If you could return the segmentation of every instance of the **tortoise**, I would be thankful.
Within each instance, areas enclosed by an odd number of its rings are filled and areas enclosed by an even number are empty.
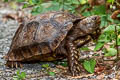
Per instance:
[[[30,20],[28,20],[22,23],[17,30],[14,36],[11,44],[10,49],[5,57],[6,61],[7,61],[6,64],[7,67],[22,67],[22,63],[24,62],[39,61],[48,61],[61,60],[65,58],[67,58],[69,70],[72,76],[76,76],[80,74],[80,70],[79,59],[80,54],[77,48],[80,47],[90,41],[91,38],[95,38],[96,35],[97,37],[100,29],[99,27],[100,25],[100,17],[96,15],[85,18],[83,18],[79,17],[67,12],[57,11],[52,11],[42,14],[41,14]]]

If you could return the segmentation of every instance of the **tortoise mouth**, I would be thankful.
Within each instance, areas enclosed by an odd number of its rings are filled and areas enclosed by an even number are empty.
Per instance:
[[[99,28],[98,28],[91,34],[90,35],[93,40],[97,40],[99,37],[101,33],[101,29]]]

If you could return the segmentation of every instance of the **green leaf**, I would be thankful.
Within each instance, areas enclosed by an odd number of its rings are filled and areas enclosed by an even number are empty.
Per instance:
[[[79,0],[80,2],[80,4],[85,4],[89,1],[87,0]],[[76,0],[76,1],[77,1],[78,0]]]
[[[116,0],[108,0],[106,1],[113,4],[115,1]]]
[[[96,66],[96,61],[94,59],[90,59],[91,71],[94,72],[95,64]]]
[[[21,74],[20,74],[22,79],[25,79],[26,75],[26,73],[25,72],[21,72]]]
[[[44,12],[44,10],[43,6],[39,5],[40,6],[35,6],[32,10],[32,12],[31,10],[32,15],[37,15]]]
[[[115,21],[111,18],[111,14],[108,14],[107,12],[106,17],[107,15],[107,20],[110,22],[112,22]]]
[[[117,39],[117,45],[120,45],[120,34]]]
[[[101,25],[100,26],[102,27],[107,26],[108,23],[107,18],[108,20],[107,15],[102,15],[101,18]]]
[[[83,7],[81,7],[80,12],[82,12],[88,8],[90,8],[90,6],[88,5],[83,5]]]
[[[21,74],[20,73],[20,70],[17,70],[17,75]]]
[[[21,80],[25,79],[26,75],[26,73],[25,72],[21,72],[20,74],[20,70],[17,70],[16,76],[13,76],[13,80]]]
[[[46,10],[47,11],[56,11],[60,10],[60,6],[59,3],[55,2],[52,2],[51,5],[49,4],[48,5],[50,5],[50,6],[47,7]],[[44,8],[46,5],[46,4],[44,4]]]
[[[94,50],[95,51],[96,51],[103,47],[104,43],[98,42],[95,47]]]
[[[14,9],[18,8],[17,7],[17,6],[16,2],[10,2],[10,6]]]
[[[99,6],[95,6],[92,12],[94,12],[95,15],[102,15],[106,14],[106,10],[105,5],[101,5]]]
[[[13,76],[13,80],[18,80],[20,79],[16,76]]]
[[[29,4],[32,5],[34,4],[32,0],[28,0]]]
[[[4,2],[8,2],[8,0],[4,0]]]
[[[67,62],[62,62],[59,64],[63,66],[66,67],[68,66]]]
[[[77,0],[72,0],[72,3],[77,5],[81,3]],[[82,1],[83,0],[81,0],[81,1]]]
[[[104,29],[104,32],[114,32],[115,30],[115,25],[109,25],[108,27]]]
[[[104,33],[100,35],[98,42],[101,43],[105,43],[109,42],[113,39],[115,34],[114,35],[114,31],[113,33],[108,32],[104,32]]]
[[[117,50],[114,48],[110,48],[108,49],[107,50],[107,54],[106,52],[104,56],[115,56],[117,54]]]
[[[87,51],[91,50],[87,47],[83,47],[81,48],[80,49],[80,50]]]
[[[120,17],[120,14],[118,14],[117,17]]]
[[[42,67],[44,68],[48,68],[49,66],[49,64],[43,64]]]
[[[89,11],[85,11],[87,12],[83,12],[82,15],[87,17],[92,15],[93,14]]]
[[[18,2],[24,2],[24,0],[15,0]]]
[[[24,4],[22,7],[23,9],[28,7],[29,5],[28,4]]]
[[[75,13],[76,11],[75,12],[75,7],[71,7],[68,9],[71,13]]]
[[[96,64],[96,61],[93,59],[88,60],[90,61],[85,60],[83,64],[84,68],[90,73],[94,73],[94,69]]]
[[[51,76],[55,76],[55,73],[53,72],[49,72],[47,73]]]
[[[35,4],[41,4],[43,2],[40,0],[32,0],[32,3]]]
[[[110,5],[110,9],[114,8],[113,7],[113,5]]]

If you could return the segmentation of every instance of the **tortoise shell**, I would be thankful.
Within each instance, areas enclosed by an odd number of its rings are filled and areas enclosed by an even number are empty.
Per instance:
[[[79,50],[78,52],[77,47],[79,47],[85,44],[90,41],[91,38],[95,39],[98,35],[100,23],[100,17],[95,15],[83,19],[77,16],[75,16],[72,14],[65,12],[57,12],[53,11],[55,12],[50,12],[42,14],[38,16],[31,20],[27,21],[23,24],[20,25],[13,38],[12,43],[10,47],[10,49],[5,57],[7,62],[6,65],[6,66],[11,67],[21,67],[21,63],[23,62],[32,61],[37,61],[35,60],[42,61],[51,61],[66,58],[67,56],[69,71],[71,72],[72,76],[76,76],[79,75],[81,70],[80,69],[79,59],[80,55]],[[79,44],[79,41],[82,41],[82,43],[80,42]]]
[[[50,12],[39,15],[39,18],[38,16],[31,20],[30,20],[23,24],[21,24],[16,32],[11,44],[10,49],[7,55],[6,56],[6,60],[9,61],[28,61],[40,59],[38,60],[42,61],[48,61],[55,60],[52,56],[56,55],[53,53],[60,44],[64,39],[69,31],[70,31],[73,26],[73,22],[78,21],[82,20],[81,19],[80,17],[77,17],[69,13],[65,12],[56,12],[52,11],[54,12]]]

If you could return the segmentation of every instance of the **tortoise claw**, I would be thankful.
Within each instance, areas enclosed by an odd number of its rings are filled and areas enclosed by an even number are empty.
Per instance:
[[[19,66],[21,68],[24,66],[20,63]]]
[[[11,62],[12,64],[11,63],[11,68],[15,67],[14,66],[13,62]]]
[[[15,68],[18,68],[18,64],[19,63],[15,62]]]
[[[10,68],[18,68],[18,67],[22,68],[23,67],[21,63],[22,62],[19,62],[7,61],[6,66]]]

